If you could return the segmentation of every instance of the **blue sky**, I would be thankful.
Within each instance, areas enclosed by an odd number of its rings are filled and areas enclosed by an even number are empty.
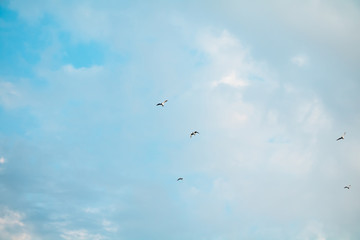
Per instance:
[[[299,240],[356,240],[360,238],[360,162],[359,158],[360,132],[360,47],[360,5],[358,1],[317,0],[293,1],[183,1],[42,1],[5,0],[0,5],[0,239],[25,240],[98,240],[139,239],[270,240],[294,239]],[[165,99],[169,100],[163,108],[154,106]],[[189,135],[194,129],[201,133],[190,139]],[[334,141],[346,131],[345,140]],[[349,184],[353,185],[348,191],[342,187]]]

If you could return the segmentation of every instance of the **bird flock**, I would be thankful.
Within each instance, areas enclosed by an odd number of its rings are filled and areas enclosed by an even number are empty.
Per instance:
[[[335,141],[344,140],[346,133],[345,131],[342,136],[336,139],[337,140]],[[343,189],[348,189],[349,190],[351,186],[352,185],[347,185],[343,187],[345,188]]]
[[[336,139],[336,141],[343,140],[345,139],[346,132],[344,132],[342,136]],[[168,102],[168,100],[166,100],[157,104],[156,105],[156,106],[160,106],[164,107],[166,102]],[[201,134],[198,131],[194,131],[190,133],[190,138],[191,138],[197,134]],[[347,189],[349,190],[351,186],[352,185],[347,185],[343,187],[345,188],[343,189]],[[178,181],[182,181],[183,179],[184,178],[180,177],[176,180]]]

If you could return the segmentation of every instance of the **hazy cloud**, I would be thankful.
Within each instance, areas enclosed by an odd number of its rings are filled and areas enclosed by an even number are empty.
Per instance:
[[[101,240],[105,239],[104,237],[99,234],[92,234],[87,231],[88,230],[82,229],[78,229],[80,230],[68,230],[61,234],[61,237],[66,240]]]
[[[31,1],[13,0],[3,5],[5,13],[0,20],[13,27],[1,31],[5,54],[0,83],[1,126],[0,137],[1,163],[7,169],[0,174],[1,203],[9,207],[0,211],[0,239],[36,239],[34,232],[42,239],[88,240],[137,239],[251,239],[342,239],[357,240],[359,236],[360,196],[355,183],[360,181],[359,145],[360,117],[357,105],[359,101],[359,6],[354,2],[320,1],[256,1],[192,2],[188,1],[148,3],[109,1]],[[91,51],[99,52],[103,59],[89,64],[75,64],[87,62]],[[168,98],[170,103],[163,108],[156,108],[155,103]],[[344,131],[349,132],[344,141],[334,141]],[[189,133],[195,129],[201,133],[195,138],[189,138]],[[343,191],[344,184],[353,184],[351,191]],[[6,69],[14,70],[19,75],[13,76]],[[29,52],[27,57],[21,47],[25,47]],[[177,177],[184,177],[184,181],[176,182]]]
[[[223,84],[228,85],[232,87],[244,87],[249,85],[250,84],[246,81],[238,78],[237,77],[234,71],[233,73],[232,73],[228,75],[223,77],[221,80],[213,82],[213,86],[218,86],[219,84]]]
[[[30,232],[28,228],[23,221],[25,215],[21,213],[16,211],[11,210],[5,207],[1,207],[0,212],[0,237],[1,239],[22,240],[33,240],[37,239]]]
[[[301,67],[307,64],[308,62],[307,57],[306,57],[302,55],[298,55],[293,57],[292,56],[291,61],[292,63],[300,67]]]

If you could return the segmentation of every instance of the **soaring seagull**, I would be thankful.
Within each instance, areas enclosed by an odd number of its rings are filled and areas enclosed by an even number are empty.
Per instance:
[[[199,134],[199,132],[195,131],[193,132],[191,132],[190,137],[191,139],[191,137],[197,135],[195,134]]]
[[[351,185],[347,185],[349,186],[345,186],[344,189],[350,189]]]
[[[183,178],[181,177],[176,180],[178,181],[183,180]]]
[[[169,100],[166,100],[162,102],[157,104],[156,106],[160,106],[164,107],[165,103]]]
[[[344,134],[336,140],[336,141],[344,139],[344,138],[346,134],[346,132],[344,132]]]

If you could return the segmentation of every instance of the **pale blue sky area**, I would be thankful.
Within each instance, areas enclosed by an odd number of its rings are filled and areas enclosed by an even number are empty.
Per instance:
[[[360,236],[360,94],[360,6],[358,1],[317,0],[223,1],[113,1],[7,0],[0,3],[0,239],[23,240],[169,240],[290,240],[358,240]],[[190,133],[196,130],[201,133],[190,138]],[[167,99],[164,107],[155,105]],[[345,139],[336,141],[345,132]],[[351,183],[350,190],[343,188]]]

